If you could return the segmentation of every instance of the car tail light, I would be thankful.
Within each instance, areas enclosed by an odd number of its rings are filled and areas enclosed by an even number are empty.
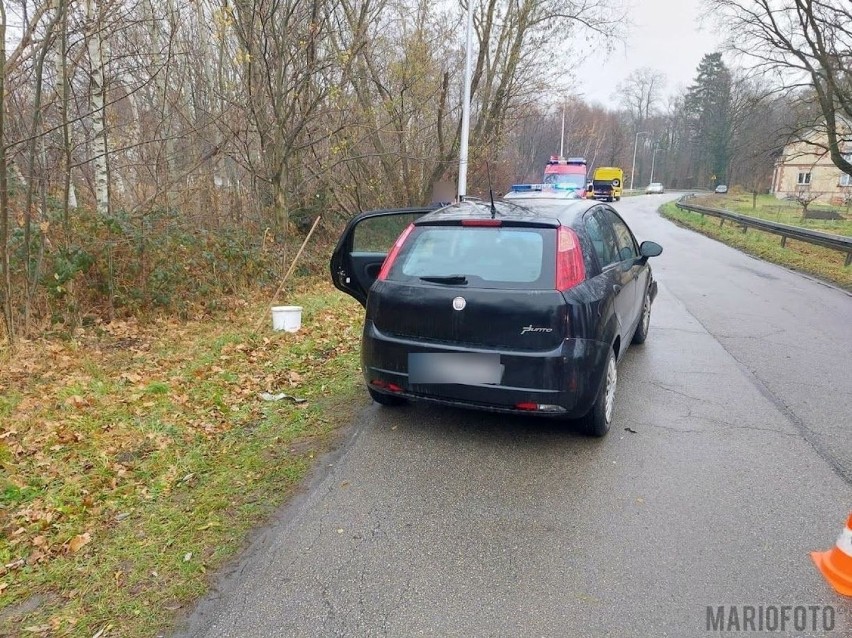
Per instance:
[[[502,226],[502,220],[494,219],[465,219],[467,220],[462,220],[461,224],[462,226],[483,227],[498,227]]]
[[[378,276],[378,280],[385,280],[402,246],[410,234],[414,229],[414,224],[410,224],[400,235],[389,252],[384,261]]]
[[[392,392],[402,392],[403,388],[396,384],[377,379],[372,381],[371,380],[371,385],[375,386],[375,387],[391,391]]]
[[[541,404],[529,402],[520,402],[515,405],[515,409],[526,411],[546,412],[555,413],[561,413],[566,411],[563,407],[551,404]]]
[[[560,291],[567,291],[585,280],[585,270],[583,256],[578,236],[572,229],[562,226],[557,230],[557,243],[556,288]]]

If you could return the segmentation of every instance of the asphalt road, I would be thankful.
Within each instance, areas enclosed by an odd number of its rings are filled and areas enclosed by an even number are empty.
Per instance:
[[[665,252],[653,262],[660,285],[647,344],[632,347],[621,365],[615,419],[610,435],[602,441],[585,438],[556,423],[420,405],[394,410],[372,405],[353,415],[354,431],[342,449],[324,463],[308,490],[259,536],[242,561],[196,609],[181,636],[708,636],[707,605],[832,605],[836,611],[834,632],[794,631],[772,635],[852,636],[852,600],[832,593],[814,567],[807,553],[831,548],[852,508],[852,296],[788,270],[762,262],[661,219],[655,209],[668,196],[626,199],[616,205],[640,239],[658,240]]]

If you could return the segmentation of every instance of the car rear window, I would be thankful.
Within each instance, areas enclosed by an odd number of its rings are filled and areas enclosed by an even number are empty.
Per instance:
[[[552,229],[526,228],[501,228],[449,226],[416,227],[407,240],[387,277],[391,281],[417,281],[424,277],[464,276],[468,287],[524,289],[552,289],[555,284],[555,256],[556,232]]]

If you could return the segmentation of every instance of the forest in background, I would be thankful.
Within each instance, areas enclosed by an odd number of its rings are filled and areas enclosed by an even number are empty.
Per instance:
[[[429,203],[434,184],[457,180],[464,59],[463,18],[467,3],[433,3],[423,0],[1,0],[0,32],[5,42],[0,123],[0,285],[5,341],[158,309],[183,317],[214,311],[223,298],[277,282],[315,216],[323,216],[316,242],[308,248],[303,268],[324,271],[329,251],[345,221],[364,209]],[[572,62],[592,48],[600,53],[614,46],[629,28],[629,8],[618,0],[482,0],[476,4],[469,190],[472,195],[488,192],[487,161],[496,191],[520,181],[539,181],[545,160],[559,149],[563,109],[565,114],[565,154],[586,156],[591,166],[621,165],[638,188],[648,183],[651,171],[670,188],[707,188],[724,181],[758,193],[767,191],[774,159],[793,132],[819,121],[825,105],[818,84],[781,82],[768,61],[744,71],[718,52],[707,52],[687,90],[672,93],[660,71],[639,68],[624,84],[613,88],[621,106],[612,110],[583,99],[583,78],[571,77]],[[712,4],[737,8],[739,3],[715,0]],[[821,29],[839,17],[827,15]],[[635,176],[629,174],[635,152]]]

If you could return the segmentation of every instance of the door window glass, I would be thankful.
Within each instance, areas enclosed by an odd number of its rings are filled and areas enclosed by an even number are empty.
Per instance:
[[[618,247],[619,261],[625,261],[638,258],[638,251],[632,235],[625,223],[613,212],[608,210],[607,215],[614,231]]]
[[[618,261],[618,251],[616,241],[607,221],[600,211],[597,211],[593,214],[588,216],[585,223],[587,232],[591,240],[598,258],[601,268],[604,268],[609,265]]]
[[[422,213],[398,213],[396,214],[370,217],[362,221],[354,228],[353,243],[352,251],[359,253],[388,253],[396,240],[406,227],[424,214]]]

